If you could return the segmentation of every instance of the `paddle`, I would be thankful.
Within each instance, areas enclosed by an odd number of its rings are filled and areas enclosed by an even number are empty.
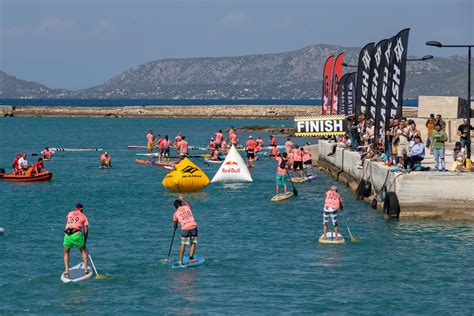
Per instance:
[[[290,183],[292,187],[294,196],[298,196],[298,192],[295,187],[293,183],[289,174],[288,170],[285,168],[286,173],[290,181]]]
[[[342,217],[343,217],[343,219],[349,234],[351,238],[351,241],[354,243],[360,242],[360,239],[352,235],[351,231],[348,225],[346,220],[344,219],[346,218],[342,216],[342,213],[341,216]],[[343,211],[343,206],[341,203],[341,212]]]
[[[177,228],[175,227],[174,229],[172,238],[168,254],[166,261],[169,262],[169,259],[171,252],[174,240],[175,234]]]
[[[91,263],[94,271],[96,275],[96,279],[105,279],[109,277],[106,275],[99,275],[96,268],[92,258],[88,250],[87,249],[88,256]]]

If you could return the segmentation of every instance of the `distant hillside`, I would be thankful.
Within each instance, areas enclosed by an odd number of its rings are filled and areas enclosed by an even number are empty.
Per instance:
[[[237,57],[220,57],[177,59],[166,59],[151,61],[120,73],[103,84],[79,91],[49,90],[49,97],[63,98],[157,98],[182,99],[186,98],[205,99],[232,98],[271,98],[304,99],[321,97],[321,81],[324,63],[329,55],[344,51],[346,64],[356,64],[360,48],[348,48],[330,45],[312,45],[296,51],[274,54],[253,55]],[[456,56],[448,58],[436,58],[428,61],[407,63],[407,79],[404,98],[414,98],[420,95],[456,95],[465,96],[467,89],[467,59]],[[17,86],[17,97],[33,95],[38,92],[38,87],[31,91],[29,87],[35,83],[22,81]],[[48,88],[38,84],[47,95]],[[356,68],[344,68],[348,73]],[[0,81],[0,91],[4,90],[2,81]]]
[[[35,82],[22,80],[8,74],[0,70],[0,98],[52,98],[50,97],[58,98],[66,95],[67,90],[51,89],[43,85]]]

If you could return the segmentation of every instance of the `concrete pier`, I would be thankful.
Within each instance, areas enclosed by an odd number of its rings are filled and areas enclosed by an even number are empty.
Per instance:
[[[359,153],[337,148],[334,156],[328,156],[332,151],[334,144],[321,139],[318,144],[312,150],[314,155],[318,157],[317,165],[324,170],[349,186],[355,191],[360,180],[370,181],[374,191],[379,192],[385,184],[389,191],[396,192],[401,209],[400,218],[444,219],[459,219],[474,220],[474,173],[439,172],[427,171],[409,172],[411,173],[391,172],[391,168],[380,162],[365,160],[362,170],[357,168],[357,163],[360,159]],[[433,166],[433,159],[428,155],[423,163],[424,166]],[[446,155],[448,169],[451,165],[452,159],[448,151]],[[373,195],[367,199],[371,203]],[[378,207],[382,208],[383,204],[379,202]]]

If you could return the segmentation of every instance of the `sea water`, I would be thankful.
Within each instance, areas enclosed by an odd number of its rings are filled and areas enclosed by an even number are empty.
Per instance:
[[[198,254],[206,258],[205,265],[192,269],[172,269],[166,259],[173,231],[173,202],[177,194],[168,191],[160,184],[167,171],[160,167],[134,164],[135,154],[144,151],[127,149],[127,145],[143,145],[148,129],[174,137],[179,130],[188,138],[190,145],[204,146],[218,129],[256,125],[292,125],[287,121],[179,119],[47,118],[5,118],[0,120],[0,166],[11,171],[11,162],[17,152],[39,153],[44,146],[76,148],[105,148],[112,156],[113,170],[98,169],[100,152],[59,152],[46,166],[54,175],[51,181],[35,183],[11,183],[0,181],[0,227],[5,228],[5,235],[0,237],[0,313],[85,314],[126,314],[149,313],[193,314],[225,313],[236,314],[308,313],[383,314],[472,314],[474,310],[474,224],[467,222],[402,221],[384,220],[382,214],[363,202],[355,200],[351,191],[339,183],[345,205],[340,230],[347,240],[345,245],[320,245],[317,240],[322,232],[322,210],[324,193],[336,180],[320,172],[317,179],[309,183],[297,183],[298,196],[279,203],[269,201],[274,194],[276,161],[261,157],[252,171],[253,183],[233,185],[212,184],[201,192],[184,194],[190,203],[199,226]],[[60,276],[64,269],[62,240],[66,214],[79,202],[83,204],[90,223],[88,247],[100,274],[109,274],[109,279],[90,280],[79,284],[62,284]],[[211,179],[219,166],[206,166],[197,159],[192,159]],[[177,261],[180,241],[178,233],[172,248],[171,262]],[[345,223],[362,242],[351,243]],[[80,261],[79,251],[73,249],[71,266]],[[268,133],[253,133],[254,138],[260,135],[268,142]],[[240,139],[245,140],[249,134],[240,132]],[[301,144],[307,140],[294,139]],[[36,157],[28,156],[31,163]]]

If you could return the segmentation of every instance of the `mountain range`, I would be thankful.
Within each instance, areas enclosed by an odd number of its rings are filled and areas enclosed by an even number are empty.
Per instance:
[[[289,52],[231,57],[218,57],[175,59],[162,59],[145,63],[124,71],[102,84],[85,89],[74,91],[50,88],[38,83],[19,79],[0,70],[0,98],[136,98],[159,99],[233,99],[238,98],[261,99],[303,99],[320,98],[324,64],[327,57],[338,52],[345,52],[345,62],[350,65],[356,65],[360,48],[318,44]],[[467,97],[467,61],[465,57],[453,56],[446,58],[437,57],[431,60],[407,62],[407,78],[404,93],[404,98],[415,98],[421,95],[450,95]],[[355,71],[355,68],[344,68],[345,72]],[[415,55],[409,59],[416,59]]]

